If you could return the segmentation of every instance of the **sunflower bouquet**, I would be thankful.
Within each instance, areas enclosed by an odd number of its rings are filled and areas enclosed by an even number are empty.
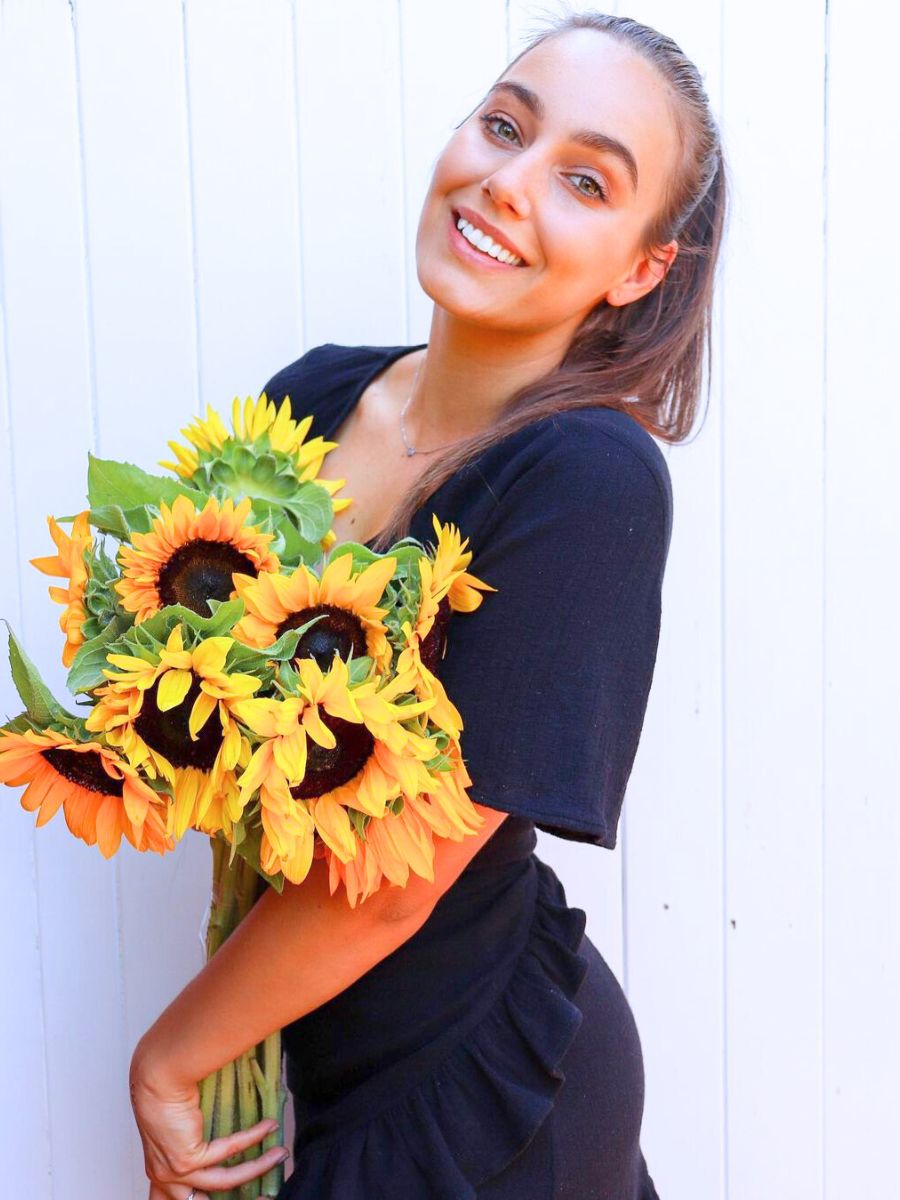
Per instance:
[[[437,675],[451,612],[474,612],[491,587],[466,571],[472,556],[456,528],[432,518],[435,543],[403,538],[382,555],[355,541],[337,544],[331,519],[353,501],[336,495],[345,481],[321,478],[324,458],[338,443],[309,437],[312,416],[294,421],[287,396],[279,409],[265,396],[234,402],[230,430],[212,408],[182,431],[187,445],[169,442],[175,460],[160,463],[171,475],[150,475],[132,464],[88,457],[87,508],[73,516],[47,519],[56,554],[30,560],[37,569],[64,582],[48,591],[63,608],[59,622],[72,709],[56,699],[10,630],[9,663],[25,711],[0,726],[0,783],[25,787],[20,803],[43,826],[62,807],[69,831],[109,859],[126,839],[136,850],[165,854],[191,829],[210,839],[213,877],[205,950],[213,955],[266,888],[302,883],[316,858],[325,858],[332,895],[340,888],[354,908],[384,885],[406,886],[410,871],[433,881],[434,838],[460,840],[484,824],[465,792],[471,782],[461,752],[462,720]],[[199,1084],[208,1140],[271,1117],[282,1120],[281,1044],[278,1032]],[[250,1197],[280,1188],[279,1167],[240,1192]],[[275,1144],[277,1132],[235,1162]]]

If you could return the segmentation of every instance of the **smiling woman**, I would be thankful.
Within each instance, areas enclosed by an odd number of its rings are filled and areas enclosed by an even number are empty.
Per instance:
[[[645,1084],[640,1040],[624,991],[585,932],[585,913],[569,907],[560,881],[534,853],[536,829],[611,849],[651,687],[660,627],[662,582],[672,529],[672,483],[652,432],[676,440],[686,432],[696,404],[725,205],[724,165],[716,129],[696,70],[669,39],[628,19],[584,14],[557,23],[513,61],[436,159],[415,242],[419,282],[435,304],[428,343],[414,347],[318,346],[270,380],[265,392],[277,402],[289,394],[339,445],[328,461],[357,501],[340,519],[380,531],[368,544],[383,551],[396,536],[427,538],[432,511],[471,533],[479,572],[498,592],[458,628],[452,621],[438,674],[464,720],[463,747],[476,803],[503,818],[464,868],[447,872],[444,886],[413,879],[395,907],[417,930],[373,970],[283,1031],[296,1117],[295,1168],[279,1200],[396,1195],[462,1200],[656,1199],[639,1142]]]
[[[430,541],[434,515],[471,538],[474,572],[496,590],[478,610],[447,621],[445,650],[433,669],[459,713],[470,795],[486,822],[475,838],[435,845],[434,881],[411,876],[407,887],[381,890],[352,913],[319,871],[280,898],[269,891],[147,1039],[136,1072],[158,1094],[174,1078],[177,1090],[280,1027],[295,1115],[294,1167],[277,1200],[584,1200],[659,1200],[640,1146],[645,1080],[640,1039],[625,993],[585,931],[586,913],[568,905],[562,882],[535,854],[536,830],[612,850],[649,698],[660,632],[662,587],[673,523],[672,481],[654,433],[675,442],[687,434],[698,398],[725,207],[725,170],[719,137],[698,72],[671,39],[630,19],[586,12],[554,22],[513,61],[441,151],[424,198],[416,239],[417,278],[434,305],[429,340],[417,346],[317,345],[269,379],[264,393],[279,406],[286,397],[333,448],[327,467],[354,500],[334,518],[333,534],[382,551],[403,535]],[[253,612],[253,570],[241,584],[254,620],[277,626],[284,612]],[[198,1170],[180,1183],[213,1187],[222,1176]]]

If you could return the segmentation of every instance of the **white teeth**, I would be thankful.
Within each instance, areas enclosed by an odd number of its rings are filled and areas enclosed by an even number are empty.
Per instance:
[[[495,242],[485,233],[460,216],[457,221],[457,227],[465,238],[474,246],[481,251],[486,253],[502,262],[516,265],[522,262],[521,258]]]

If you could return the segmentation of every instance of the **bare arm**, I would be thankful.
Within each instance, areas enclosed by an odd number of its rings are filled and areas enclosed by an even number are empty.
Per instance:
[[[286,882],[282,895],[268,888],[228,940],[164,1011],[139,1042],[132,1061],[132,1075],[152,1083],[195,1084],[268,1036],[338,995],[409,939],[425,922],[437,902],[508,814],[476,804],[477,811],[486,819],[483,828],[459,842],[435,838],[434,883],[428,882],[411,872],[406,889],[387,885],[352,910],[342,889],[330,897],[325,860],[314,860],[307,878],[300,886]]]

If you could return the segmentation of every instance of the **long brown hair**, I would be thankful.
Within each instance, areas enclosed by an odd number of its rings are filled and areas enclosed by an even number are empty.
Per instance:
[[[500,439],[544,417],[571,409],[604,406],[626,411],[653,435],[672,443],[683,442],[693,427],[703,380],[704,350],[709,377],[711,373],[711,323],[715,272],[724,231],[729,187],[719,131],[698,69],[671,38],[631,18],[590,11],[553,17],[506,67],[503,74],[539,43],[573,29],[594,28],[626,44],[652,64],[670,89],[681,154],[679,165],[668,185],[662,206],[642,231],[641,250],[664,268],[665,264],[653,251],[677,236],[678,252],[661,281],[639,300],[617,307],[602,300],[580,324],[560,365],[512,394],[492,426],[458,443],[426,468],[394,511],[374,545],[382,553],[396,540],[407,535],[414,514],[451,475]]]

